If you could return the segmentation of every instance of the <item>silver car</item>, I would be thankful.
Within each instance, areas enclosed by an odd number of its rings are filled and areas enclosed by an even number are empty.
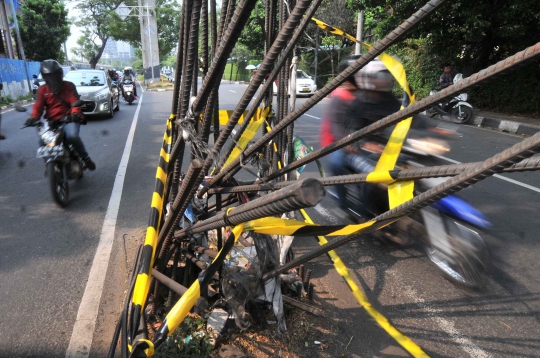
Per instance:
[[[115,111],[119,111],[119,97],[118,90],[106,72],[99,70],[79,70],[68,72],[63,80],[74,83],[84,105],[81,107],[85,115],[104,115],[108,118],[112,118]]]

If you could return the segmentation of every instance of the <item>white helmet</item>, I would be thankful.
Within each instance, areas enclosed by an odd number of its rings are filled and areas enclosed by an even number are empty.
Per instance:
[[[361,89],[380,92],[391,92],[394,85],[394,78],[383,63],[377,58],[371,61],[355,74],[355,82],[358,88]]]

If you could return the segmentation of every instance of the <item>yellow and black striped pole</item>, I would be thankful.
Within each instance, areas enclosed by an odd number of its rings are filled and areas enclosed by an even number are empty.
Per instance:
[[[140,320],[148,294],[151,280],[151,270],[153,265],[159,230],[162,215],[164,200],[163,196],[167,179],[172,137],[172,122],[176,116],[172,113],[167,122],[167,128],[164,134],[158,167],[157,167],[154,191],[152,195],[152,200],[149,221],[141,256],[141,262],[138,271],[132,299],[131,317],[128,334],[129,340],[133,339],[138,328]]]

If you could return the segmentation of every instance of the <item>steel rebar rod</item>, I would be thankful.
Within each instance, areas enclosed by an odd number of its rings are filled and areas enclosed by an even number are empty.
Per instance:
[[[206,102],[211,91],[221,80],[221,76],[225,67],[228,58],[229,58],[233,48],[237,41],[255,5],[256,0],[241,0],[239,3],[227,29],[223,33],[222,39],[216,52],[207,76],[205,77],[198,95],[193,104],[192,109],[193,113],[197,114],[201,112]]]
[[[152,276],[161,283],[176,293],[181,296],[187,292],[188,288],[171,279],[158,271],[154,270],[152,272]],[[196,305],[201,312],[208,308],[208,303],[206,299],[202,297],[198,297]]]
[[[184,64],[182,81],[183,80],[180,103],[179,118],[181,119],[185,117],[188,110],[193,77],[195,62],[198,62],[197,57],[199,33],[199,24],[202,0],[193,0],[192,10],[191,14],[189,36],[186,58],[186,62]]]
[[[473,162],[471,163],[465,163],[428,167],[404,169],[390,171],[390,176],[398,181],[446,177],[458,175],[464,171],[481,162]],[[231,187],[227,187],[213,188],[208,191],[209,194],[218,194],[250,192],[278,190],[294,183],[297,181],[286,181],[277,183],[259,184],[243,185]],[[361,173],[355,174],[320,178],[319,181],[325,186],[365,183],[369,173]],[[501,173],[507,173],[540,170],[540,157],[535,157],[526,159],[521,162],[504,169]]]
[[[475,86],[489,78],[500,75],[510,70],[527,63],[540,55],[540,43],[535,44],[537,45],[532,46],[473,75],[464,79],[460,82],[415,103],[351,134],[298,160],[279,171],[274,173],[263,179],[267,181],[288,172],[357,141],[372,133],[378,132],[432,106],[457,93],[461,93],[466,89]],[[258,147],[257,142],[251,146],[245,151],[244,156],[247,157],[253,153]],[[234,174],[236,168],[228,168],[222,178],[224,181]],[[273,133],[283,129],[281,123],[273,129]],[[220,179],[217,175],[208,186]],[[237,160],[229,165],[234,166]],[[266,135],[271,137],[272,132]],[[201,193],[204,194],[205,190],[204,188]],[[266,138],[262,137],[259,142]]]
[[[274,79],[276,78],[280,70],[283,66],[287,58],[287,55],[292,51],[309,23],[319,6],[322,0],[314,0],[308,9],[305,15],[296,29],[291,39],[282,53],[265,83],[264,83],[260,92],[262,94],[269,93],[269,96],[266,96],[267,103],[270,103],[272,98],[273,84]],[[265,98],[264,94],[255,99],[242,124],[237,130],[237,132],[234,137],[234,141],[238,142],[249,124],[249,121],[253,116],[259,106]],[[223,156],[223,160],[221,166],[232,151],[234,147],[230,146]],[[263,135],[266,134],[266,130],[263,130]],[[269,21],[269,16],[267,16],[267,21]],[[269,44],[267,48],[271,48]]]
[[[189,248],[195,251],[199,252],[208,256],[212,258],[214,258],[218,255],[218,251],[206,247],[195,245],[190,245]]]
[[[188,235],[209,230],[216,229],[226,226],[231,226],[251,220],[268,216],[276,215],[306,207],[312,207],[322,200],[326,192],[323,186],[315,179],[310,178],[298,182],[290,186],[229,210],[225,214],[224,212],[218,213],[213,217],[195,224],[191,227],[176,231],[174,235],[175,239],[180,239]]]
[[[158,250],[160,259],[168,249],[169,244],[172,237],[172,229],[178,226],[180,220],[184,214],[185,211],[196,188],[195,183],[198,176],[202,169],[202,165],[203,163],[201,159],[196,158],[192,162],[184,179],[180,188],[179,192],[171,206],[171,212],[167,217],[159,234],[157,243],[158,247],[161,246],[161,250]]]
[[[204,164],[204,171],[209,169],[213,162],[212,156],[218,157],[221,149],[229,137],[238,121],[256,93],[258,88],[265,78],[270,69],[281,52],[286,46],[299,22],[302,20],[302,16],[305,12],[311,0],[300,0],[294,10],[286,24],[281,30],[277,38],[258,70],[232,114],[227,124],[220,134],[217,141],[212,149],[213,155],[208,156]]]
[[[260,149],[279,133],[279,132],[320,101],[341,84],[349,77],[359,70],[394,43],[399,40],[422,20],[442,5],[447,0],[431,0],[402,24],[374,46],[371,50],[367,52],[352,65],[340,74],[320,90],[318,91],[298,109],[292,112],[269,132],[248,148],[245,152],[246,157]],[[240,158],[238,158],[230,164],[216,175],[199,193],[199,197],[207,191],[212,186],[225,177],[229,178],[237,172],[240,168]]]
[[[445,182],[417,196],[403,204],[380,215],[373,219],[374,224],[370,226],[362,233],[358,235],[351,235],[336,239],[274,270],[263,275],[263,280],[269,279],[290,269],[313,259],[360,237],[364,234],[374,231],[414,211],[429,205],[439,199],[465,188],[498,172],[540,152],[540,132],[528,138],[484,161],[478,163],[467,170]]]

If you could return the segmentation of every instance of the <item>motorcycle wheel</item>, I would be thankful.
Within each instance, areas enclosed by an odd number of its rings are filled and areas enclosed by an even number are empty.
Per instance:
[[[448,243],[452,252],[451,258],[445,253],[429,245],[426,245],[426,252],[428,257],[442,272],[447,279],[456,285],[470,289],[478,289],[482,287],[487,278],[487,270],[489,266],[489,256],[486,245],[479,234],[451,218],[443,216],[444,224],[446,228],[448,237]]]
[[[107,120],[108,119],[112,119],[114,116],[114,112],[113,105],[114,103],[112,97],[111,100],[109,104],[109,110],[106,115]]]
[[[64,178],[63,169],[61,165],[56,162],[52,161],[47,164],[47,169],[49,181],[49,185],[53,198],[57,204],[64,208],[67,204],[69,199],[69,187],[68,180]]]
[[[470,122],[474,116],[474,112],[473,111],[470,107],[464,106],[457,106],[459,107],[453,109],[451,113],[451,118],[454,122],[458,123],[463,124]],[[459,114],[459,109],[461,109],[461,117]]]

